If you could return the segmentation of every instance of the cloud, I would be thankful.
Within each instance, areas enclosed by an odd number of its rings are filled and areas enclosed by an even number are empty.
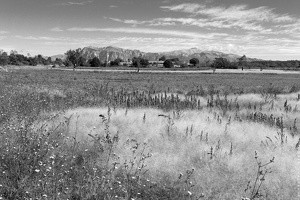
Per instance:
[[[184,3],[182,4],[170,6],[161,6],[161,8],[166,10],[173,11],[179,11],[189,13],[195,13],[197,10],[202,9],[203,9],[207,6],[203,5],[194,3]]]
[[[228,28],[228,29],[235,28],[245,30],[258,31],[261,33],[268,33],[273,32],[276,25],[281,24],[292,24],[296,22],[297,18],[288,14],[279,14],[274,12],[275,9],[264,6],[254,8],[250,8],[246,5],[232,5],[228,7],[220,6],[209,6],[205,4],[189,3],[185,3],[181,4],[168,6],[161,6],[162,9],[166,11],[179,12],[186,13],[190,15],[189,22],[184,24],[199,26],[199,27],[203,27]]]
[[[89,1],[77,2],[73,2],[69,1],[71,2],[65,2],[60,4],[60,5],[67,6],[74,6],[72,5],[76,6],[80,6],[85,5],[91,3],[93,3],[93,1]]]
[[[86,28],[74,27],[69,29],[68,30],[68,31],[93,32],[106,32],[119,33],[138,34],[151,35],[155,35],[174,36],[178,37],[197,38],[204,38],[204,39],[227,35],[227,34],[212,33],[208,34],[200,34],[202,33],[184,31],[172,30],[153,29],[147,28],[100,28],[96,28],[90,27],[92,28]]]
[[[51,28],[50,31],[55,32],[63,32],[63,30],[59,27],[53,27],[55,28]]]
[[[8,37],[4,36],[0,36],[0,40],[2,40]]]
[[[265,29],[261,26],[254,23],[250,23],[246,24],[238,22],[226,23],[228,22],[220,20],[218,21],[213,21],[209,19],[205,19],[185,18],[158,18],[146,21],[130,20],[126,19],[124,20],[116,18],[106,18],[114,21],[119,22],[127,24],[130,24],[134,26],[140,25],[157,26],[168,26],[183,25],[187,25],[201,27],[205,27],[209,28],[209,27],[221,29],[227,28],[225,29],[240,28],[246,30],[261,30],[268,31]]]
[[[248,8],[248,6],[243,4],[241,5],[234,5],[227,7],[217,6],[213,7],[213,6],[209,7],[209,6],[202,4],[198,4],[184,3],[179,5],[167,6],[161,6],[162,9],[172,11],[176,11],[188,13],[196,15],[202,15],[210,17],[216,19],[235,20],[254,21],[260,22],[264,21],[273,22],[291,22],[296,20],[295,18],[287,14],[277,14],[273,12],[274,8],[270,8],[265,6],[254,8]]]
[[[164,18],[155,19],[147,21],[142,21],[126,19],[124,20],[116,18],[106,18],[111,20],[117,22],[119,22],[127,24],[130,24],[135,27],[135,26],[140,25],[158,26],[168,26],[175,25],[177,24],[173,21],[169,21],[162,19]]]
[[[111,5],[108,7],[113,8],[117,8],[119,6],[115,5]]]
[[[8,34],[10,32],[6,31],[0,31],[0,34]]]
[[[40,36],[36,36],[38,37],[32,36],[23,36],[17,35],[19,36],[15,36],[16,38],[25,40],[29,40],[44,41],[42,40],[49,41],[66,41],[70,40],[70,38],[62,37],[56,37]]]
[[[109,19],[113,21],[120,22],[127,24],[138,25],[139,24],[143,24],[144,22],[143,21],[133,20],[124,20],[116,18],[110,18],[104,17],[107,19]]]

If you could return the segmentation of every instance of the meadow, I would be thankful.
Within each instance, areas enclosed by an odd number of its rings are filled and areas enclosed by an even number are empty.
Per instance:
[[[113,199],[180,199],[231,200],[252,199],[293,200],[299,199],[299,181],[300,155],[299,150],[300,108],[300,88],[299,75],[277,74],[151,74],[135,73],[63,71],[53,70],[16,69],[9,72],[0,72],[0,199],[72,199],[76,200]]]

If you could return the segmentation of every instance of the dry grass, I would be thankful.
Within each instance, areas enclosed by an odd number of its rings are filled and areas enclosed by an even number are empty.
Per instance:
[[[45,79],[41,85],[42,75],[35,78],[29,74],[32,80],[23,79],[17,80],[4,78],[6,84],[1,85],[0,134],[0,196],[4,199],[216,199],[239,199],[243,197],[251,199],[297,199],[297,170],[300,166],[296,156],[299,151],[299,98],[298,93],[279,94],[291,89],[271,86],[264,87],[253,94],[237,94],[235,89],[231,90],[212,86],[204,86],[178,93],[168,92],[156,92],[155,85],[148,90],[113,88],[109,85],[87,82],[76,90],[70,80],[61,81],[56,85],[51,85],[52,78]],[[275,156],[275,160],[264,168],[262,164],[269,162]],[[272,173],[267,173],[270,166]]]

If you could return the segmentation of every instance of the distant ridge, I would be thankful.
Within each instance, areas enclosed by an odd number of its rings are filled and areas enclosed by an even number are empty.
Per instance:
[[[140,56],[149,60],[158,60],[164,55],[167,59],[172,58],[177,58],[182,61],[188,62],[191,58],[198,58],[201,64],[208,64],[212,63],[215,58],[223,57],[227,59],[231,62],[235,62],[242,57],[241,55],[231,54],[215,51],[204,51],[197,48],[185,49],[163,52],[152,53],[148,52],[143,52],[139,50],[133,50],[121,48],[113,46],[101,47],[92,46],[88,46],[81,49],[81,54],[84,58],[89,59],[96,57],[103,61],[107,60],[108,61],[112,61],[119,58],[125,61],[130,60],[134,57],[140,57]],[[56,58],[65,59],[65,54],[58,55],[52,56],[51,57],[52,60],[55,60]],[[247,61],[255,61],[260,59],[247,58]]]

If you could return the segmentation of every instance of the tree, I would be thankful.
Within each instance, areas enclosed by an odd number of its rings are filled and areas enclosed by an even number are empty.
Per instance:
[[[51,65],[52,63],[51,57],[48,57],[46,61],[46,59],[43,59],[43,65]]]
[[[55,59],[54,64],[59,65],[59,66],[63,65],[63,63],[62,59],[58,58],[56,58],[56,61]]]
[[[148,60],[141,57],[137,58],[135,57],[132,59],[133,67],[137,67],[138,69],[138,73],[140,68],[141,67],[147,67],[149,65],[149,61]]]
[[[159,57],[159,61],[165,61],[166,59],[165,55],[164,57],[163,55],[160,59]]]
[[[4,66],[8,64],[9,62],[9,58],[6,52],[3,52],[0,56],[0,66]]]
[[[193,66],[197,66],[195,65],[199,64],[199,59],[195,58],[193,58],[189,61],[191,65],[192,64]]]
[[[132,63],[133,67],[139,67],[136,65],[140,64],[140,58],[134,57],[132,59]]]
[[[42,55],[39,54],[37,57],[37,60],[38,64],[42,64],[46,61],[45,60]]]
[[[89,60],[90,66],[93,67],[100,67],[101,66],[101,62],[99,58],[97,57],[92,58],[94,59]]]
[[[80,54],[81,56],[81,49],[79,48],[75,50],[70,50],[65,53],[66,57],[66,64],[69,64],[67,65],[71,64],[73,65],[73,69],[75,72],[75,69],[78,65],[79,67],[80,56],[81,58]]]
[[[88,66],[88,64],[86,60],[83,56],[80,56],[78,62],[78,66]]]
[[[9,63],[12,65],[18,65],[17,58],[15,54],[13,53],[12,52],[9,56]]]
[[[123,60],[119,58],[115,59],[115,60],[110,62],[110,65],[113,66],[119,66],[121,61],[122,63],[123,61]]]
[[[149,65],[149,61],[147,59],[143,58],[140,59],[141,66],[145,68],[146,67]]]
[[[164,61],[163,66],[166,68],[172,68],[174,66],[173,62],[169,59],[168,59]]]
[[[170,60],[175,63],[179,63],[180,62],[179,58],[176,57],[171,59]]]
[[[230,65],[230,62],[225,58],[219,57],[221,58],[215,58],[215,59],[212,65],[214,68],[223,69],[228,69]]]

